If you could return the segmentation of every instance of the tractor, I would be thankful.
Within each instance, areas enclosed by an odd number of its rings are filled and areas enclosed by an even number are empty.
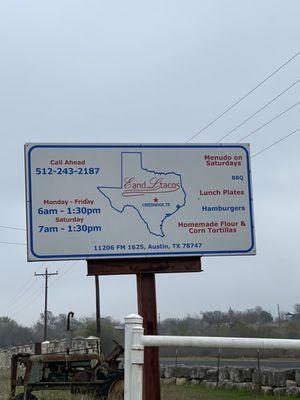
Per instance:
[[[119,368],[118,356],[124,351],[121,345],[117,343],[115,349],[105,359],[97,354],[42,354],[36,355],[21,353],[13,355],[11,361],[11,395],[10,400],[38,400],[34,392],[52,390],[67,390],[74,394],[91,394],[95,400],[124,400],[124,370]],[[22,386],[22,393],[16,394],[16,389]]]

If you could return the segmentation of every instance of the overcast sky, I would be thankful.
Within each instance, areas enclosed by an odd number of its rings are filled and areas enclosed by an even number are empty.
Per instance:
[[[1,196],[0,225],[25,229],[25,208],[23,144],[30,142],[185,142],[203,127],[287,60],[300,50],[299,1],[265,0],[147,1],[53,0],[49,1],[13,0],[0,0],[0,131],[2,140],[0,162]],[[201,310],[247,309],[260,305],[274,313],[279,303],[282,310],[291,310],[294,303],[300,302],[299,224],[300,176],[299,160],[300,134],[296,134],[252,159],[252,168],[257,248],[257,256],[202,258],[204,272],[195,274],[174,274],[157,277],[158,311],[162,318],[199,314]],[[94,314],[94,279],[86,276],[86,262],[27,263],[25,245],[1,244],[0,315],[8,315],[26,326],[36,321],[43,308],[43,278],[33,277],[35,271],[41,272],[46,265],[53,271],[59,270],[59,276],[50,279],[49,308],[54,313],[74,311],[76,316]],[[194,143],[215,142],[270,100],[300,78],[300,55],[247,98],[194,139]],[[124,316],[137,310],[135,276],[101,278],[102,313],[123,320]],[[253,154],[300,127],[299,105],[248,138]],[[236,142],[299,100],[300,84],[295,84],[289,91],[227,138],[225,142]],[[26,243],[25,231],[0,228],[0,242]]]

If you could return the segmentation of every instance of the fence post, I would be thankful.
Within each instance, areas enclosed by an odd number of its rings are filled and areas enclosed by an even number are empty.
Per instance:
[[[143,335],[144,331],[143,327],[139,326],[132,327],[132,341],[131,364],[132,371],[131,380],[131,400],[142,400],[143,394],[143,375],[144,353],[144,347],[142,343]]]
[[[131,360],[132,346],[132,331],[133,327],[137,326],[142,327],[143,323],[143,318],[138,315],[132,314],[125,317],[125,340],[124,375],[124,400],[133,400],[131,395],[132,389],[131,387],[132,383],[132,364]]]
[[[217,387],[219,386],[219,382],[220,366],[220,362],[221,350],[219,347],[218,351],[217,360],[217,378],[216,385]]]
[[[261,350],[257,349],[257,362],[258,378],[258,388],[261,389],[261,376],[260,361],[260,351]]]

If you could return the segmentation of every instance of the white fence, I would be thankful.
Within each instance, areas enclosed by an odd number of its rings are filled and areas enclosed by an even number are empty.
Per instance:
[[[144,347],[149,346],[153,347],[158,346],[171,346],[182,347],[187,346],[192,347],[213,348],[222,349],[227,348],[250,349],[269,349],[300,350],[300,340],[292,339],[274,339],[252,338],[218,337],[201,337],[179,336],[151,336],[143,334],[143,319],[138,315],[131,314],[125,318],[125,358],[124,362],[125,372],[125,400],[142,400],[143,371],[144,351]]]

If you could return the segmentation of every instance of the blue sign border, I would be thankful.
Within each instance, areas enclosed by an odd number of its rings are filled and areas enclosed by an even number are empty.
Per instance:
[[[246,254],[251,252],[255,246],[254,227],[251,182],[250,158],[248,149],[242,145],[228,144],[223,145],[221,144],[216,145],[212,144],[207,145],[203,144],[199,145],[195,144],[160,144],[121,144],[117,145],[111,144],[63,144],[59,145],[55,144],[38,144],[32,146],[29,151],[25,151],[25,157],[27,153],[27,158],[28,194],[27,205],[29,213],[29,228],[30,248],[28,248],[33,256],[39,260],[31,260],[28,253],[28,258],[30,261],[47,260],[53,259],[60,260],[103,258],[114,258],[147,257],[170,256],[170,257],[190,255],[198,256],[209,255],[223,255],[221,254],[233,255]],[[32,201],[32,188],[31,165],[31,155],[33,150],[39,148],[114,148],[127,149],[160,148],[219,148],[240,148],[244,150],[246,154],[248,181],[249,205],[251,229],[251,245],[248,249],[242,250],[203,251],[173,252],[159,252],[154,253],[150,252],[144,253],[134,253],[126,254],[122,253],[92,254],[52,255],[39,255],[34,251],[33,230]],[[32,144],[25,144],[25,149]]]

